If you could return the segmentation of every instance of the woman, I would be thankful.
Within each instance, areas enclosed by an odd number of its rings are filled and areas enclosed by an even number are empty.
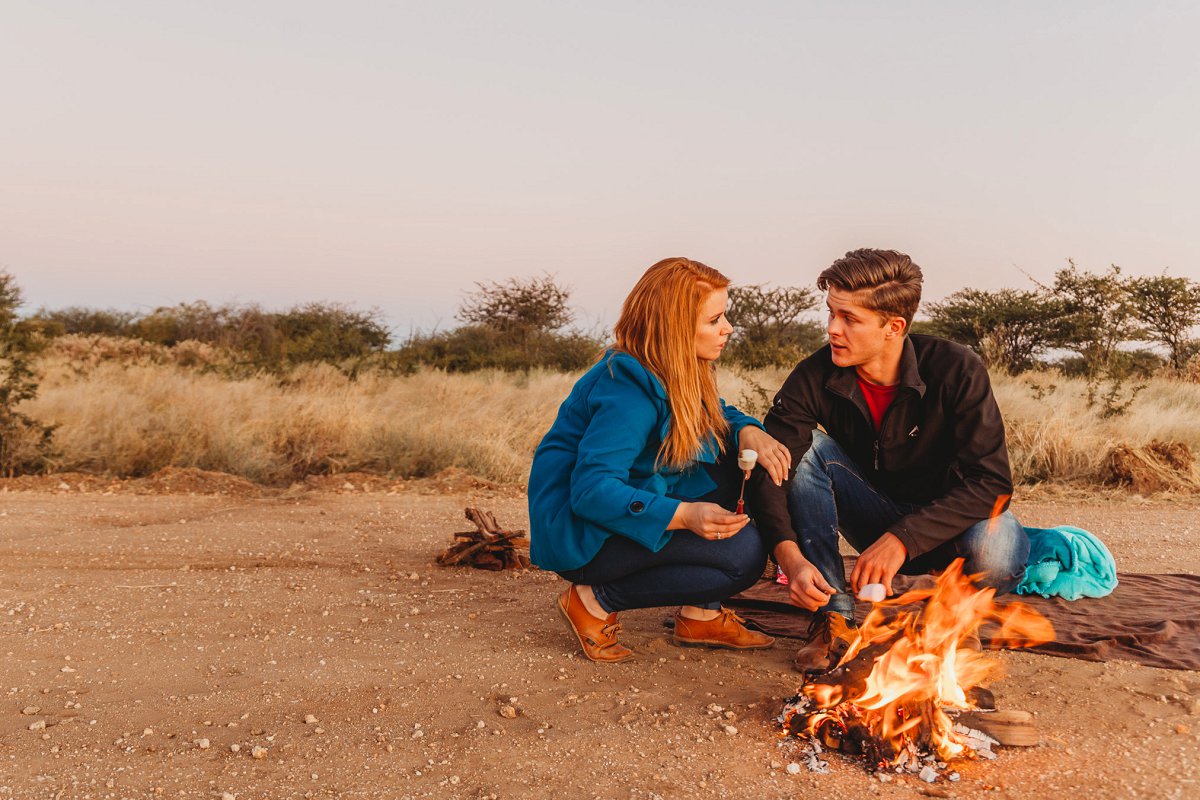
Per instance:
[[[615,345],[577,382],[535,454],[529,482],[532,560],[542,568],[553,570],[573,584],[558,598],[558,607],[589,659],[606,662],[624,661],[634,654],[617,641],[619,610],[680,604],[675,620],[675,643],[746,649],[770,647],[773,638],[746,629],[734,613],[721,608],[720,601],[748,587],[760,576],[766,557],[759,536],[746,515],[733,513],[713,500],[737,496],[741,475],[735,466],[738,449],[756,449],[760,464],[777,483],[785,478],[791,455],[765,432],[758,421],[723,403],[717,393],[714,364],[733,329],[725,316],[730,281],[718,271],[686,258],[660,260],[643,275],[625,301],[615,329]]]

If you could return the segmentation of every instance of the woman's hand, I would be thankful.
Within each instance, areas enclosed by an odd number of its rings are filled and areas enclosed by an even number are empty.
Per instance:
[[[738,449],[754,449],[758,454],[757,464],[765,469],[778,487],[787,477],[791,462],[791,453],[785,446],[761,429],[753,425],[747,425],[738,432]]]
[[[746,514],[735,514],[717,504],[705,502],[681,502],[667,529],[672,530],[687,529],[708,540],[724,539],[737,534],[750,520]]]

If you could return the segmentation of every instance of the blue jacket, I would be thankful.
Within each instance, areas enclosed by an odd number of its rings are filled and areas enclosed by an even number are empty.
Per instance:
[[[654,466],[659,447],[667,434],[671,417],[666,391],[660,381],[631,355],[611,351],[578,380],[535,453],[528,486],[532,562],[547,570],[561,571],[580,568],[592,560],[609,537],[615,534],[626,536],[655,552],[662,548],[672,535],[666,529],[681,500],[702,497],[717,486],[699,462],[715,463],[718,452],[716,440],[708,442],[696,460],[684,470]],[[732,430],[727,450],[736,449],[737,434],[744,426],[762,424],[722,401],[722,407]]]

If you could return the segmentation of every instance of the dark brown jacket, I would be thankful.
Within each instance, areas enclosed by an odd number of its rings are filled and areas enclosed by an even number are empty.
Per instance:
[[[813,430],[818,424],[846,451],[872,485],[897,502],[922,506],[888,528],[905,544],[910,559],[931,550],[976,523],[1006,509],[1013,488],[1003,423],[984,364],[969,348],[935,337],[915,334],[906,337],[900,363],[900,386],[876,433],[854,369],[834,366],[828,344],[797,365],[780,390],[765,421],[767,431],[791,450],[792,469],[783,487],[776,487],[763,470],[755,470],[749,489],[752,513],[769,549],[785,540],[796,540],[786,500],[795,468],[811,446]]]

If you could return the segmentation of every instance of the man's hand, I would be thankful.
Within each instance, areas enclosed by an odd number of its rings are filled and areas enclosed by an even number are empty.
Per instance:
[[[681,502],[667,528],[669,530],[689,530],[708,540],[729,538],[742,530],[749,523],[749,517],[744,514],[735,514],[717,504],[705,502]]]
[[[801,554],[795,542],[783,542],[775,548],[775,556],[781,568],[788,578],[789,602],[810,611],[814,611],[826,605],[836,590],[830,586],[818,569]]]
[[[758,453],[757,464],[766,470],[775,484],[780,486],[787,477],[791,462],[791,454],[788,448],[761,429],[753,425],[746,425],[738,433],[738,449],[752,449]]]
[[[883,584],[889,597],[894,594],[891,581],[907,559],[907,551],[905,545],[893,534],[888,531],[861,553],[849,580],[852,591],[857,595],[862,586],[873,583]]]

